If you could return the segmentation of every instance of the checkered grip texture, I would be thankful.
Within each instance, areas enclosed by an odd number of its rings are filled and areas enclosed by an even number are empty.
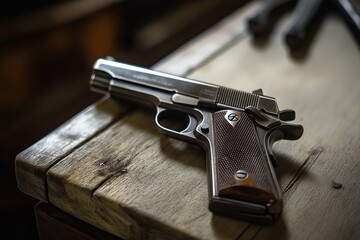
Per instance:
[[[255,127],[253,119],[248,116],[243,112],[239,112],[240,120],[234,128],[225,117],[227,110],[214,113],[214,129],[215,149],[216,157],[215,161],[217,168],[217,188],[220,195],[235,199],[259,203],[268,203],[277,200],[277,195],[274,183],[277,180],[272,177],[270,169],[271,166],[265,153],[265,149],[260,143]],[[243,183],[236,178],[236,172],[239,170],[245,170],[248,174],[248,181]]]

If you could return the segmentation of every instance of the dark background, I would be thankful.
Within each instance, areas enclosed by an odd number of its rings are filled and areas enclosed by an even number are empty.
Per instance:
[[[242,5],[245,1],[200,0],[196,1],[134,0],[130,1],[112,0],[102,0],[72,1],[60,0],[46,1],[42,0],[3,2],[0,11],[0,166],[1,186],[0,211],[2,218],[1,239],[38,239],[34,210],[37,200],[19,191],[16,184],[14,165],[16,155],[27,148],[102,96],[89,90],[88,85],[92,65],[98,57],[111,56],[128,63],[149,67],[181,45]]]

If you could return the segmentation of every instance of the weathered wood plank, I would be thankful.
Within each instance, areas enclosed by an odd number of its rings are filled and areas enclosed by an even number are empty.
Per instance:
[[[336,16],[329,16],[320,29],[311,50],[311,55],[304,61],[297,61],[289,59],[281,34],[286,24],[281,25],[272,41],[262,49],[252,47],[251,39],[245,39],[239,44],[230,49],[196,72],[191,77],[199,79],[206,77],[208,81],[228,85],[249,91],[262,87],[266,94],[277,97],[281,108],[293,107],[297,113],[297,121],[305,127],[304,137],[295,142],[278,142],[275,147],[275,153],[281,157],[277,173],[284,191],[285,205],[282,216],[275,225],[263,228],[253,225],[241,234],[241,239],[360,239],[360,230],[357,225],[360,221],[358,206],[360,198],[358,173],[360,169],[358,162],[360,139],[360,126],[357,121],[360,116],[360,81],[360,57],[357,45],[344,22]]]
[[[288,192],[282,223],[278,223],[275,228],[264,228],[255,239],[279,239],[279,236],[291,239],[360,239],[360,230],[357,225],[360,221],[358,205],[360,201],[359,178],[360,167],[358,163],[360,152],[360,126],[357,122],[360,116],[359,99],[360,84],[359,80],[360,72],[360,60],[359,49],[344,22],[334,17],[327,20],[329,24],[324,25],[320,32],[318,41],[314,47],[312,56],[306,64],[306,69],[312,74],[302,80],[306,84],[297,90],[303,93],[298,95],[297,100],[302,103],[299,109],[305,113],[306,119],[307,134],[303,141],[311,141],[318,146],[321,152],[317,158],[307,170],[302,174],[294,185]],[[306,107],[314,111],[305,110]]]
[[[173,141],[158,133],[153,122],[153,115],[145,111],[136,111],[124,119],[118,122],[83,146],[77,151],[71,154],[49,170],[48,174],[50,202],[71,213],[118,236],[128,239],[152,239],[197,238],[202,235],[205,240],[212,235],[226,237],[238,235],[247,224],[219,217],[212,217],[207,208],[207,184],[204,154],[199,148],[177,141]],[[210,230],[216,222],[222,222],[221,226],[227,225],[227,232],[215,228],[210,232],[204,230],[204,222]],[[117,140],[120,138],[126,139],[126,142]]]
[[[359,90],[360,60],[356,45],[343,22],[333,16],[325,21],[306,61],[298,62],[290,59],[282,42],[281,31],[285,25],[279,28],[267,47],[256,48],[249,37],[244,36],[240,42],[207,63],[192,73],[189,77],[248,91],[262,87],[267,95],[276,96],[281,108],[294,108],[297,113],[297,121],[305,127],[304,137],[295,142],[280,142],[275,145],[275,151],[281,163],[277,171],[285,198],[285,207],[282,216],[274,226],[264,227],[213,215],[207,209],[207,196],[205,156],[201,149],[163,136],[158,133],[153,122],[153,113],[143,109],[137,109],[99,133],[73,151],[61,156],[62,160],[55,162],[39,171],[46,171],[49,191],[49,201],[63,210],[113,234],[128,239],[276,239],[359,239],[360,233],[356,225],[360,221],[357,206],[360,199],[357,174],[360,169],[356,161],[359,155],[359,144],[360,126],[356,123],[359,116]],[[336,189],[331,185],[340,182],[343,187]]]
[[[348,129],[350,122],[345,121],[341,116],[352,122],[359,116],[359,109],[348,108],[358,102],[359,84],[356,77],[360,74],[358,67],[359,60],[354,43],[343,24],[337,18],[329,18],[312,50],[312,55],[304,62],[290,61],[278,34],[269,47],[264,49],[253,48],[250,38],[245,39],[193,73],[189,77],[249,91],[262,87],[267,94],[277,97],[281,108],[293,107],[298,113],[297,121],[305,126],[305,134],[298,142],[277,142],[275,149],[280,158],[281,166],[276,170],[285,193],[285,212],[274,227],[264,228],[254,225],[213,215],[207,209],[207,194],[204,155],[202,150],[160,135],[155,128],[152,114],[143,110],[138,110],[110,127],[64,159],[49,170],[47,175],[49,183],[49,200],[55,205],[111,233],[128,239],[139,238],[181,239],[185,238],[208,239],[263,238],[269,234],[275,238],[311,238],[316,231],[316,239],[328,237],[334,239],[342,234],[331,234],[331,231],[345,229],[342,236],[359,236],[355,223],[358,218],[355,211],[349,220],[344,217],[355,207],[360,194],[354,190],[356,186],[351,171],[346,175],[346,168],[357,169],[353,159],[358,153],[358,145],[349,142],[358,141],[359,128]],[[336,200],[336,193],[331,186],[331,181],[347,182],[350,188],[338,189],[345,197]],[[337,215],[337,220],[330,221],[342,207],[335,207],[349,200],[345,193],[355,198],[347,207],[343,215]],[[331,166],[338,166],[346,177],[342,178]],[[338,221],[345,221],[354,223],[335,227]],[[331,37],[334,32],[341,32],[339,38]],[[344,64],[340,64],[345,57],[352,60]],[[338,138],[333,137],[340,130],[344,133]],[[346,159],[347,166],[343,166],[339,158]],[[340,151],[343,144],[347,144],[346,152]],[[351,47],[344,49],[339,41]],[[317,224],[306,225],[314,220]],[[329,198],[325,202],[321,198]]]
[[[47,201],[47,188],[46,173],[49,168],[79,146],[108,126],[115,120],[127,112],[127,107],[123,106],[116,101],[105,97],[93,105],[87,108],[62,125],[42,139],[24,151],[17,155],[15,162],[16,178],[18,187],[21,191],[34,197],[40,200]]]
[[[118,239],[118,238],[108,233],[90,225],[80,220],[49,204],[41,201],[34,206],[35,210],[37,225],[38,227],[39,239],[43,239],[62,240],[66,239],[89,240],[114,240]]]

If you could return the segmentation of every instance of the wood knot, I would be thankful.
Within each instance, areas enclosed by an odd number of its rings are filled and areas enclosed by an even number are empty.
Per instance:
[[[127,167],[128,165],[128,161],[126,161],[122,158],[115,158],[110,157],[106,158],[103,158],[95,162],[95,163],[97,167],[97,172],[99,176],[107,176],[114,175],[119,176],[127,172],[128,171]]]

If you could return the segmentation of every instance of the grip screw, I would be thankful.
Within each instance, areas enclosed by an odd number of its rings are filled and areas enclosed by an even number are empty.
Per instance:
[[[245,179],[248,175],[246,171],[244,170],[238,170],[236,173],[236,177],[239,179]]]

